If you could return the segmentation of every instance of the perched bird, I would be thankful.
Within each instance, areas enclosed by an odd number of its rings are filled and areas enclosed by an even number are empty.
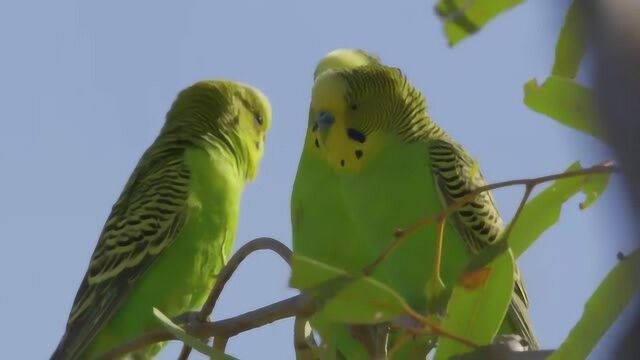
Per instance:
[[[341,188],[339,184],[339,176],[325,160],[324,156],[319,150],[319,140],[316,135],[318,125],[315,113],[310,109],[304,147],[299,163],[291,200],[291,216],[294,251],[328,264],[333,264],[346,270],[357,272],[361,270],[359,263],[351,263],[351,256],[364,257],[357,246],[355,227],[343,203]],[[318,62],[314,74],[314,80],[326,71],[379,64],[379,58],[362,50],[338,49],[329,53]],[[339,324],[324,323],[315,316],[312,326],[322,334],[323,340],[337,343],[343,355],[349,358],[361,358],[367,354],[363,352],[362,346],[352,338],[348,328]],[[308,358],[311,350],[299,339],[295,339],[297,358]]]
[[[217,274],[229,256],[235,239],[241,194],[246,183],[255,178],[263,152],[265,137],[271,122],[270,103],[264,94],[251,86],[231,81],[200,81],[180,92],[166,116],[166,121],[157,138],[143,155],[113,207],[102,232],[72,306],[65,333],[51,359],[92,359],[117,345],[159,327],[152,313],[153,306],[171,318],[200,307],[215,282]],[[151,358],[161,349],[161,345],[153,345],[135,354],[138,358]]]
[[[313,87],[306,141],[293,191],[292,204],[293,242],[295,252],[351,272],[359,273],[377,257],[392,241],[394,232],[436,214],[453,202],[486,183],[474,160],[429,118],[424,97],[399,70],[376,62],[370,65],[349,67],[343,66],[323,71],[316,79]],[[502,222],[490,193],[485,192],[450,216],[444,228],[444,241],[440,275],[433,271],[436,249],[437,230],[434,226],[423,228],[408,238],[373,272],[372,276],[394,288],[416,309],[425,311],[428,301],[425,291],[439,275],[447,287],[452,287],[473,255],[496,240],[503,230]],[[528,316],[528,299],[518,274],[511,305],[500,333],[521,335],[534,349],[537,345]],[[325,331],[337,343],[346,342]]]
[[[349,239],[355,238],[355,234],[349,234],[350,230],[354,229],[351,219],[343,205],[341,189],[339,185],[339,175],[327,162],[323,154],[319,149],[320,144],[317,135],[319,125],[315,113],[310,108],[308,128],[305,140],[304,149],[299,164],[293,190],[291,201],[294,248],[301,253],[313,254],[315,259],[329,263],[333,262],[348,265],[351,253],[358,252],[357,248],[345,249],[351,242],[344,242],[342,238]],[[338,49],[326,55],[318,64],[314,75],[314,79],[329,70],[344,68],[351,68],[379,63],[376,57],[360,50]]]

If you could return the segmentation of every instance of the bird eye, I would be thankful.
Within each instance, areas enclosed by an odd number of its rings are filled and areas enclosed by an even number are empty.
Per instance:
[[[350,109],[353,111],[357,110],[358,108],[357,104],[353,103],[351,104],[350,105]]]
[[[258,115],[255,116],[255,121],[260,125],[262,125],[264,121],[262,116]]]

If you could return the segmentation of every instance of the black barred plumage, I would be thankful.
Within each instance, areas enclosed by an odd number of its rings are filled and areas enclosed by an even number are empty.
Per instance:
[[[386,160],[382,154],[403,151],[394,147],[400,143],[406,145],[407,156],[411,157],[417,151],[422,154],[425,163],[414,163],[428,168],[430,176],[424,177],[435,185],[443,207],[450,205],[486,183],[477,165],[464,149],[453,141],[428,115],[426,102],[423,96],[398,69],[377,64],[347,69],[338,69],[320,76],[314,85],[311,108],[316,112],[331,113],[335,118],[330,125],[318,130],[321,141],[318,151],[338,173],[375,174],[381,168],[366,168],[376,164],[376,158]],[[490,192],[483,192],[452,214],[449,220],[470,254],[475,254],[497,240],[503,231],[502,222]],[[513,324],[513,331],[519,332],[533,348],[538,347],[527,316],[528,303],[523,285],[518,276],[508,318]],[[356,150],[362,151],[364,155],[361,161],[351,161]],[[396,178],[393,186],[401,186],[404,178]],[[357,133],[362,133],[367,140],[363,142],[358,141]],[[403,173],[406,178],[413,175]],[[432,184],[425,184],[426,189]]]
[[[60,356],[74,358],[113,314],[115,309],[126,299],[125,295],[130,287],[145,271],[161,250],[170,244],[188,215],[185,211],[184,204],[188,195],[189,171],[183,161],[184,148],[159,144],[155,144],[141,157],[140,164],[147,165],[136,168],[120,197],[113,207],[92,257],[87,273],[77,294],[70,315],[66,333],[61,344],[66,346]],[[74,339],[74,347],[64,341],[68,339]]]
[[[187,88],[178,95],[166,117],[166,121],[158,137],[142,156],[119,197],[113,206],[100,236],[89,265],[75,298],[64,335],[51,359],[77,359],[85,357],[87,348],[127,299],[136,283],[166,248],[173,244],[190,216],[189,198],[192,173],[186,162],[186,152],[198,149],[205,153],[222,149],[228,155],[230,167],[237,167],[238,175],[245,174],[241,181],[253,178],[262,151],[248,148],[250,143],[252,148],[256,142],[262,142],[269,123],[263,125],[263,117],[270,119],[271,113],[268,102],[261,93],[245,85],[229,81],[201,81]],[[261,122],[255,125],[252,118],[240,124],[240,111],[260,117]],[[225,200],[211,198],[212,202]]]
[[[427,141],[429,154],[435,179],[442,198],[445,204],[450,204],[462,198],[475,189],[486,184],[482,175],[473,161],[460,146],[445,138],[435,139]],[[489,191],[480,194],[471,202],[465,205],[455,213],[453,220],[463,239],[467,241],[470,248],[473,252],[477,252],[497,239],[502,230],[502,222]]]
[[[435,183],[445,207],[450,205],[486,183],[477,165],[461,146],[457,144],[436,124],[428,117],[426,101],[420,91],[413,87],[400,70],[380,65],[373,65],[338,72],[345,83],[345,102],[349,104],[367,103],[367,116],[350,116],[352,122],[348,125],[355,127],[367,136],[377,131],[392,132],[408,143],[419,141],[426,143],[425,152],[429,159]],[[497,240],[503,230],[503,224],[490,192],[483,192],[452,215],[450,220],[470,251],[476,253]],[[515,329],[519,329],[532,348],[538,348],[527,314],[528,301],[524,287],[518,273],[509,315]]]
[[[444,135],[437,138],[427,139],[428,155],[430,159],[436,185],[445,206],[450,205],[480,187],[487,185],[477,165],[462,147]],[[453,224],[456,230],[472,252],[477,253],[490,244],[497,240],[503,230],[502,221],[490,192],[484,192],[477,195],[475,199],[457,210],[449,219]],[[529,304],[523,282],[516,266],[516,280],[513,296],[507,316],[532,349],[537,349],[538,345],[531,327],[527,312]]]
[[[357,104],[371,94],[387,94],[391,99],[383,105],[368,104],[378,108],[376,115],[360,123],[358,129],[366,135],[379,130],[386,131],[392,130],[408,142],[441,135],[442,131],[428,118],[426,102],[422,94],[411,85],[399,69],[376,65],[357,68],[351,71],[347,70],[341,72],[341,76],[347,85],[347,90],[344,96],[346,104]]]

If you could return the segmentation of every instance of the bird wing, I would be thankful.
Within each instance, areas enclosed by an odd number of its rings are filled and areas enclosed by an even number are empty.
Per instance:
[[[476,189],[487,184],[477,164],[460,145],[446,138],[428,140],[428,151],[436,185],[445,206],[450,205]],[[502,221],[490,192],[486,191],[477,195],[474,200],[465,205],[451,215],[450,219],[455,229],[472,253],[476,253],[492,243],[498,238],[503,229]],[[528,314],[529,301],[523,282],[516,266],[516,280],[513,294],[508,313],[508,320],[511,324],[511,328],[518,332],[529,343],[530,347],[538,348]]]
[[[177,237],[189,217],[186,204],[190,174],[189,170],[184,162],[184,147],[172,147],[159,150],[152,146],[143,156],[111,211],[90,261],[87,271],[73,303],[65,334],[51,359],[74,359],[79,358],[97,334],[106,324],[126,299],[132,288],[153,262]]]

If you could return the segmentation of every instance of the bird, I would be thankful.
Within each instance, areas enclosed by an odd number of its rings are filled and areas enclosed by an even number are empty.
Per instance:
[[[424,96],[410,82],[400,69],[382,64],[377,57],[371,56],[375,61],[347,66],[324,66],[313,84],[306,137],[292,194],[292,232],[294,252],[352,273],[360,273],[387,248],[395,231],[437,214],[452,203],[487,183],[476,161],[429,117]],[[375,269],[371,276],[393,288],[415,309],[426,312],[430,296],[439,295],[431,288],[438,280],[452,288],[473,256],[499,239],[505,228],[490,192],[483,192],[450,216],[444,227],[444,241],[440,268],[433,270],[438,235],[435,227],[424,227],[408,238]],[[533,350],[539,347],[528,315],[529,301],[518,270],[511,302],[500,333],[520,335]],[[319,333],[326,336],[346,358],[372,356],[370,347],[356,349],[352,340],[343,338],[354,333],[334,325],[331,329],[326,321],[315,320],[320,324]],[[363,56],[367,51],[353,49],[348,57]],[[343,48],[342,54],[350,53]],[[328,64],[340,63],[333,60]]]
[[[229,80],[201,80],[182,90],[172,104],[157,138],[143,154],[108,216],[74,300],[62,339],[52,355],[51,360],[93,359],[117,345],[160,327],[151,310],[155,307],[170,318],[200,307],[215,283],[217,274],[230,256],[235,240],[240,201],[245,185],[256,177],[264,150],[265,138],[271,123],[271,106],[266,96],[259,90],[247,84]],[[132,354],[137,358],[153,358],[161,349],[163,344],[154,344]]]

